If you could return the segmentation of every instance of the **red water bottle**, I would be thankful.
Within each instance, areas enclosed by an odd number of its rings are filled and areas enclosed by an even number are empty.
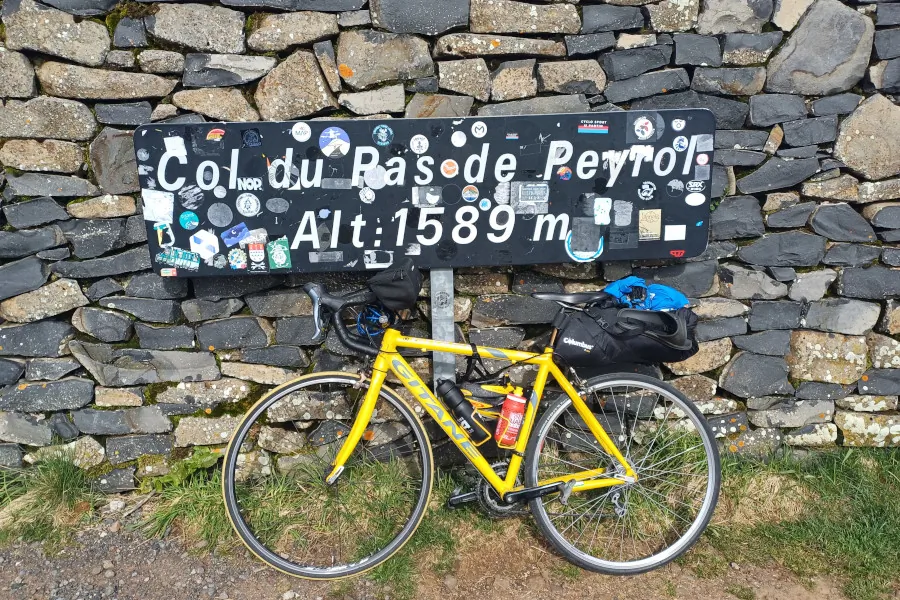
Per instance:
[[[518,386],[515,390],[507,395],[502,407],[494,437],[499,447],[504,448],[514,448],[520,431],[524,416],[527,401],[523,395],[523,389]]]

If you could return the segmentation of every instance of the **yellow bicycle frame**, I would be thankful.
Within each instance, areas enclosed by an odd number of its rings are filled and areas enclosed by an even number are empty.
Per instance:
[[[442,352],[456,355],[471,356],[473,352],[471,345],[405,336],[395,329],[387,329],[384,334],[380,350],[374,362],[370,385],[350,431],[335,459],[326,481],[335,482],[368,426],[380,391],[389,371],[394,373],[404,386],[418,401],[501,497],[524,488],[515,484],[520,472],[525,450],[535,421],[538,404],[550,374],[572,401],[576,411],[605,451],[624,468],[624,474],[612,478],[606,469],[593,469],[537,482],[538,486],[572,482],[572,492],[603,488],[635,481],[637,475],[589,409],[584,400],[553,361],[553,349],[548,347],[540,354],[514,350],[477,346],[479,356],[492,359],[504,359],[518,363],[538,365],[539,369],[526,410],[518,439],[504,479],[499,477],[466,433],[456,422],[447,408],[430,390],[397,350],[402,347],[428,352]]]

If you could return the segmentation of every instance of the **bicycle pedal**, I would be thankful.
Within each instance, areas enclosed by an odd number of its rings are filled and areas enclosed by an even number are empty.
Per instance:
[[[463,504],[475,501],[477,498],[477,493],[474,491],[462,493],[462,488],[456,488],[446,502],[449,509],[454,509]]]

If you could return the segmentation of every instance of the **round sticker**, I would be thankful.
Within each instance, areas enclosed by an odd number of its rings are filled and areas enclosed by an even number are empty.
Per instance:
[[[484,198],[480,200],[479,204],[479,208],[484,211],[488,211],[491,207],[491,203],[489,199],[485,198]]]
[[[233,213],[230,207],[223,203],[215,203],[210,206],[207,213],[207,217],[211,224],[217,227],[226,227],[233,221]]]
[[[266,201],[266,209],[270,212],[278,214],[287,212],[290,206],[290,204],[286,199],[278,197],[274,197],[276,198],[271,198]]]
[[[381,124],[374,128],[372,136],[376,144],[380,146],[386,146],[390,145],[394,137],[394,132],[387,124]]]
[[[216,186],[213,190],[213,194],[218,198],[222,199],[223,198],[227,195],[227,191],[225,187],[221,186]]]
[[[342,158],[348,154],[350,147],[350,139],[347,133],[341,127],[328,127],[321,134],[319,140],[319,145],[324,155],[330,158]]]
[[[364,177],[365,184],[372,189],[377,190],[384,188],[386,185],[386,170],[383,166],[379,165],[365,172]]]
[[[686,188],[688,192],[701,192],[705,190],[706,185],[704,181],[696,180],[691,180],[686,184]]]
[[[246,217],[250,217],[258,215],[260,213],[261,205],[260,201],[254,194],[248,193],[244,193],[239,195],[236,201],[236,206],[239,213]]]
[[[310,126],[307,123],[299,122],[293,125],[291,129],[291,134],[294,139],[299,142],[305,142],[310,139],[312,134]]]
[[[375,191],[368,187],[363,187],[359,193],[360,200],[364,203],[368,204],[372,204],[375,199]]]
[[[562,166],[557,170],[557,174],[560,180],[567,181],[571,180],[572,176],[572,169],[566,166]]]
[[[590,262],[602,255],[604,248],[604,238],[601,236],[598,243],[598,248],[596,252],[576,251],[572,249],[571,240],[573,233],[569,232],[566,238],[565,245],[567,253],[571,259],[577,262]]]
[[[462,198],[467,202],[473,202],[478,199],[479,191],[477,187],[473,185],[468,185],[463,188],[462,193]]]
[[[184,187],[177,192],[179,202],[186,210],[196,210],[202,206],[205,201],[204,192],[196,185],[189,185]]]
[[[410,143],[410,147],[413,152],[420,155],[428,151],[430,145],[429,141],[427,137],[421,134],[417,134],[411,138]]]
[[[459,172],[459,168],[458,164],[455,160],[449,159],[443,162],[441,166],[441,171],[443,175],[447,178],[452,178],[456,176]]]
[[[707,165],[709,161],[709,158],[707,154],[698,154],[696,160],[697,164],[703,166],[703,165]]]
[[[638,190],[638,195],[641,200],[648,201],[652,200],[655,196],[656,190],[656,185],[652,182],[648,181],[644,181]]]
[[[227,265],[227,260],[225,256],[220,254],[218,254],[213,257],[213,266],[218,269],[224,269]]]
[[[671,124],[673,131],[681,131],[685,128],[686,122],[682,119],[674,119]]]
[[[673,142],[673,147],[676,151],[681,152],[685,151],[688,147],[689,143],[688,144],[688,139],[684,136],[677,136]]]
[[[653,135],[655,131],[655,128],[652,122],[646,117],[639,117],[634,123],[634,131],[637,138],[642,141],[649,140]]]
[[[685,189],[685,184],[680,180],[676,179],[672,179],[667,183],[666,190],[667,194],[671,197],[678,197],[682,195]]]
[[[199,219],[196,213],[192,211],[186,211],[181,214],[179,218],[179,222],[182,228],[186,230],[191,230],[196,229],[199,225]]]
[[[142,148],[137,150],[136,155],[139,161],[145,161],[149,159],[150,155],[149,151],[146,149]]]
[[[483,138],[487,133],[487,126],[483,121],[478,121],[473,124],[471,130],[472,135],[476,138]]]
[[[461,131],[457,131],[452,134],[451,139],[451,143],[456,147],[461,147],[465,145],[467,140],[467,137],[465,133]]]
[[[706,201],[705,196],[701,193],[691,193],[686,196],[685,201],[689,206],[700,206]]]
[[[228,256],[228,260],[230,265],[233,270],[241,270],[247,268],[247,256],[245,252],[238,248],[236,248],[229,251]]]

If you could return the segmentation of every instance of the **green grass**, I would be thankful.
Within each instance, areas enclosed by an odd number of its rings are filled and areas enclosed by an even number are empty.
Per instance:
[[[755,593],[751,587],[739,584],[729,584],[725,589],[726,593],[730,594],[740,600],[755,600]]]

